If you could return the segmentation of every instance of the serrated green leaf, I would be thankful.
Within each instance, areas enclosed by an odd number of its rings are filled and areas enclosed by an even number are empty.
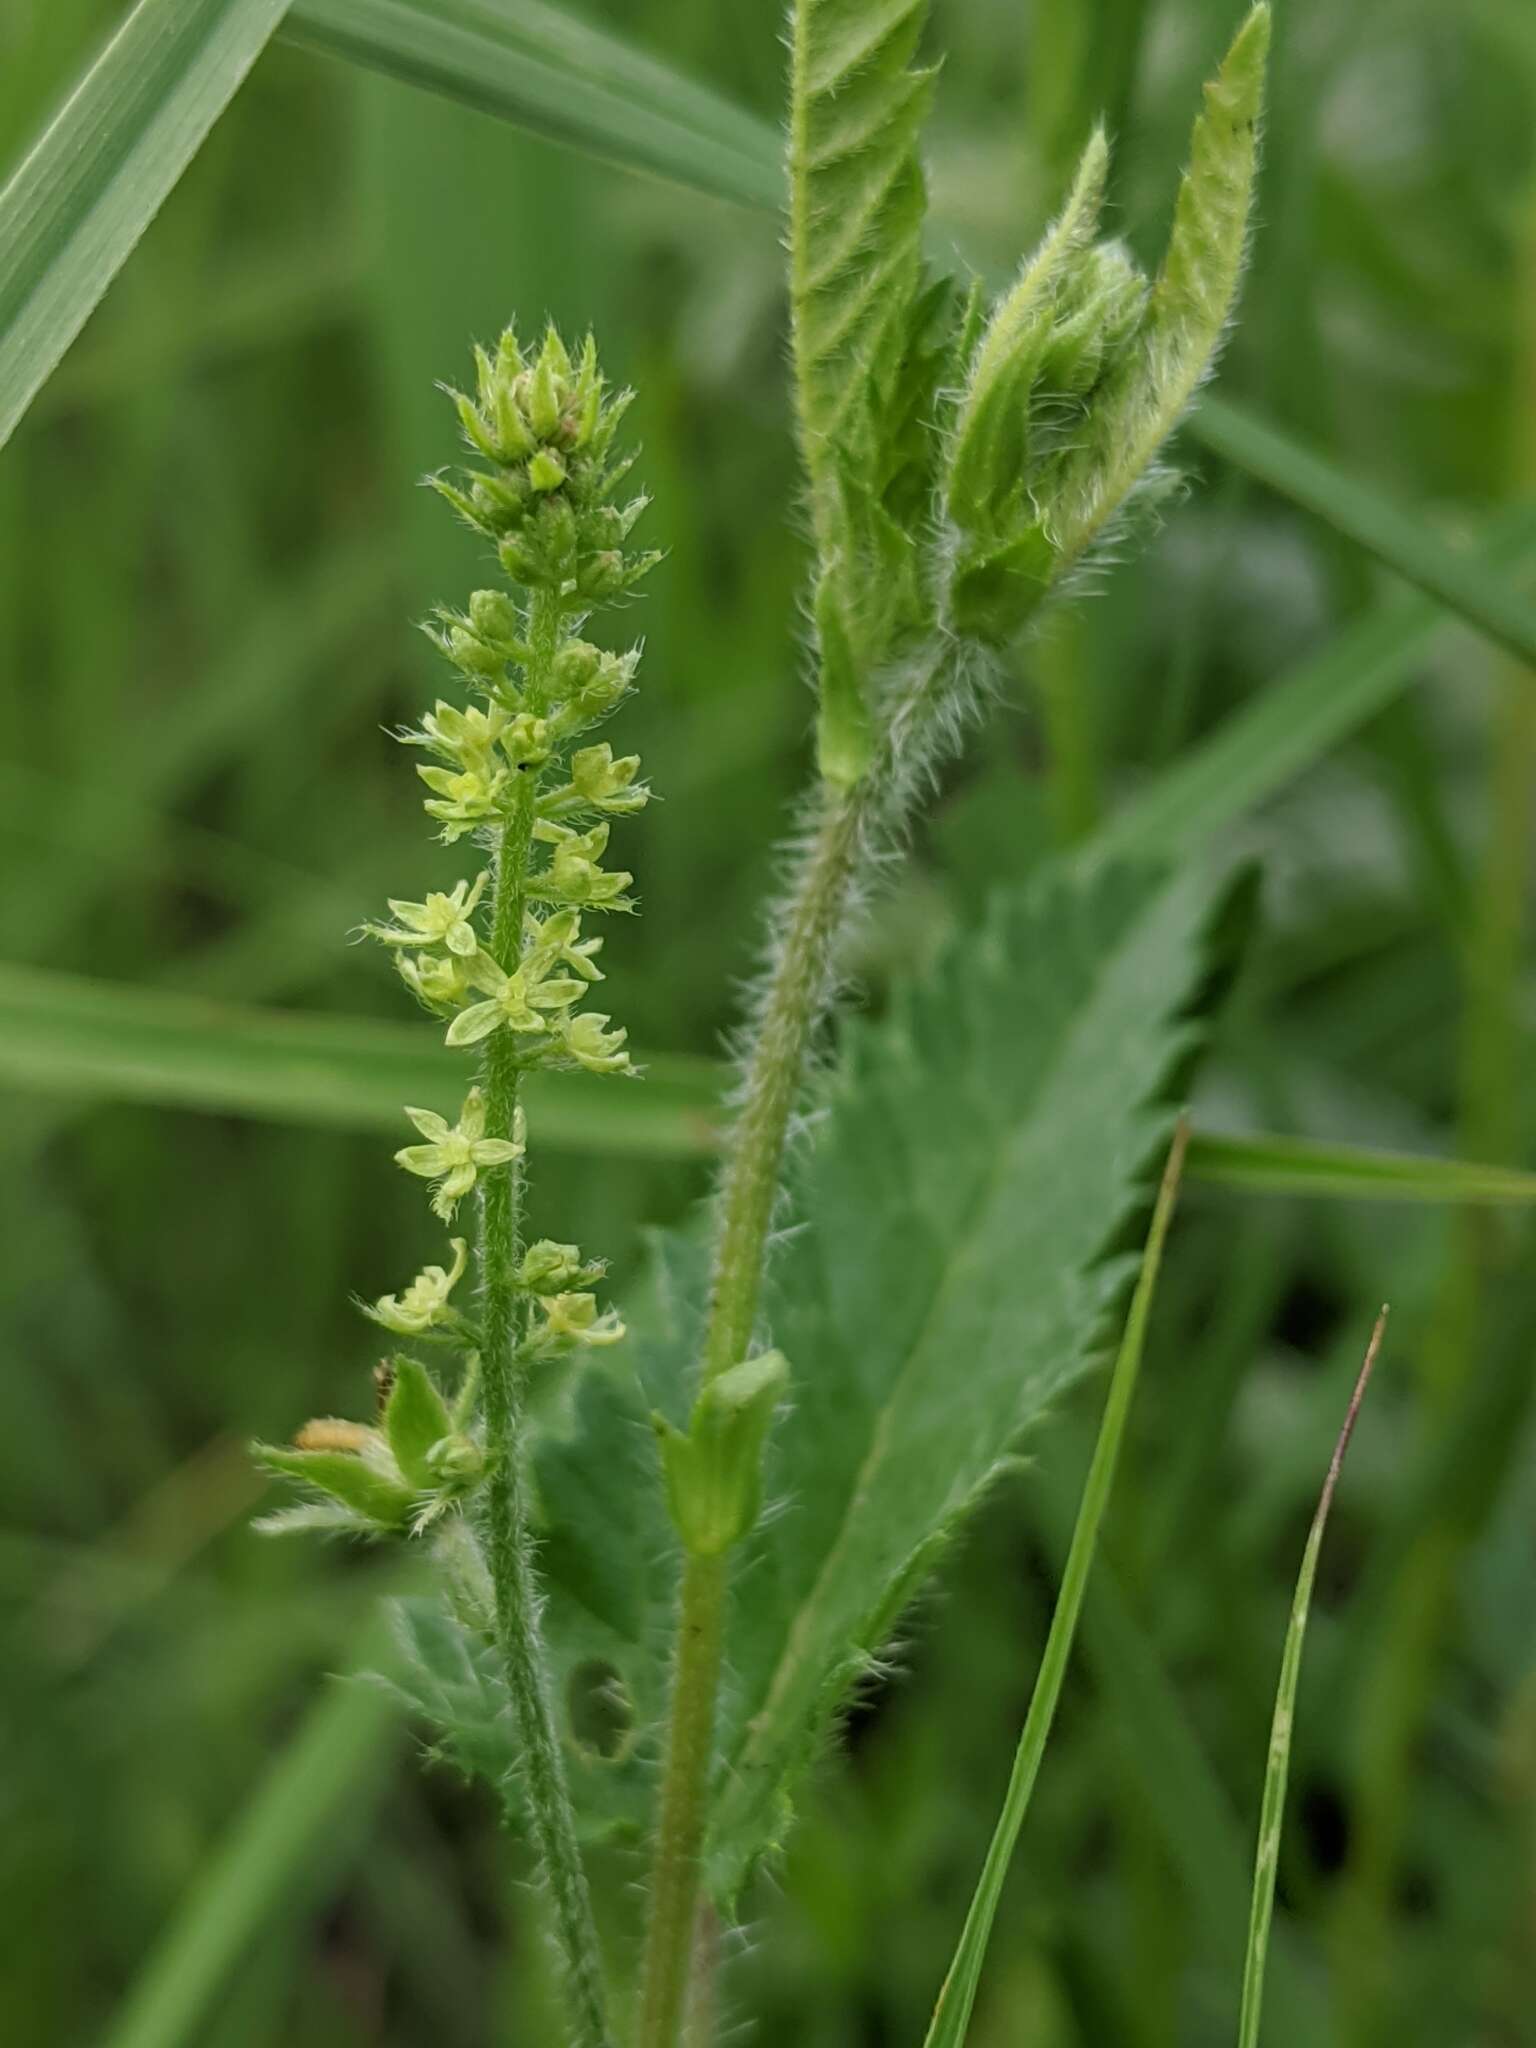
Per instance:
[[[1205,89],[1205,106],[1192,131],[1190,164],[1180,184],[1168,248],[1149,301],[1137,345],[1095,407],[1085,444],[1064,478],[1054,525],[1065,563],[1077,560],[1097,540],[1151,467],[1214,362],[1236,295],[1245,251],[1254,181],[1270,28],[1269,8],[1261,0],[1240,29],[1215,79]]]
[[[384,1409],[383,1428],[396,1462],[409,1485],[423,1490],[435,1484],[435,1477],[426,1454],[448,1434],[452,1425],[446,1403],[426,1369],[415,1359],[403,1355],[392,1362],[393,1379]]]
[[[786,1797],[852,1681],[877,1652],[912,1587],[994,1477],[1022,1428],[1088,1365],[1124,1269],[1102,1255],[1145,1194],[1142,1169],[1168,1128],[1160,1094],[1191,1039],[1185,1014],[1205,976],[1214,905],[1210,883],[1190,876],[1168,885],[1123,872],[1051,876],[1025,893],[996,900],[984,929],[961,942],[877,1024],[852,1028],[819,1137],[791,1179],[792,1214],[804,1220],[770,1276],[767,1329],[795,1366],[795,1398],[771,1439],[765,1498],[784,1502],[743,1544],[728,1642],[732,1676],[721,1724],[722,1761],[708,1851],[711,1886],[727,1901],[782,1828]]]
[[[0,192],[0,444],[4,445],[36,393],[77,335],[260,53],[285,11],[287,0],[140,0]]]
[[[790,1236],[771,1275],[766,1323],[794,1367],[794,1393],[771,1436],[764,1499],[777,1505],[740,1548],[710,1878],[724,1899],[781,1832],[790,1788],[906,1601],[1007,1459],[1020,1429],[1088,1364],[1126,1268],[1103,1254],[1146,1192],[1141,1172],[1167,1130],[1164,1083],[1192,1042],[1185,1011],[1205,983],[1218,891],[1194,876],[1172,884],[1120,870],[1058,875],[997,900],[988,921],[873,1023],[852,1028],[818,1135],[794,1172],[793,1212],[810,1226]],[[584,1831],[638,1830],[653,1798],[678,1560],[648,1410],[682,1427],[690,1411],[708,1282],[708,1251],[691,1237],[660,1233],[641,1298],[626,1304],[627,1342],[581,1375],[568,1421],[556,1423],[535,1448],[546,1616],[561,1702],[581,1669],[608,1665],[620,1680],[634,1725],[621,1757],[600,1760],[572,1749],[573,1790]],[[449,1753],[500,1782],[514,1763],[493,1657],[439,1617],[451,1698],[418,1696]]]
[[[707,1271],[702,1250],[679,1237],[656,1240],[645,1285],[625,1308],[629,1335],[621,1352],[592,1361],[579,1376],[567,1412],[546,1417],[532,1450],[546,1641],[578,1827],[586,1838],[614,1834],[637,1839],[648,1817],[660,1752],[677,1559],[648,1412],[652,1402],[681,1413],[696,1352]],[[433,1599],[396,1603],[396,1631],[404,1656],[395,1688],[430,1728],[433,1746],[446,1760],[504,1790],[516,1783],[517,1752],[500,1659],[486,1635]],[[619,1700],[627,1731],[614,1754],[597,1754],[573,1726],[574,1694],[595,1677],[606,1678]]]

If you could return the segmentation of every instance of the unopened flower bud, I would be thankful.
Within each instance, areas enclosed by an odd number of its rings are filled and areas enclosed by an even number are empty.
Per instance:
[[[538,451],[529,462],[527,475],[533,491],[544,493],[555,490],[566,481],[566,470],[559,457],[551,450],[546,448]]]

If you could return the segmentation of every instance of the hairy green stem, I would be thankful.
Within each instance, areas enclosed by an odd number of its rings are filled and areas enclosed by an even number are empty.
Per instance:
[[[800,1089],[810,1040],[825,997],[833,939],[844,914],[863,828],[867,785],[842,793],[826,791],[790,905],[747,1065],[742,1105],[730,1141],[721,1189],[710,1307],[703,1348],[702,1375],[707,1382],[740,1361],[747,1354],[759,1308],[765,1259],[789,1121]],[[669,2048],[677,2040],[689,1979],[722,1652],[727,1560],[689,1558],[681,1589],[669,1736],[650,1892],[650,1920],[643,1972],[639,2048]]]
[[[651,1882],[650,1919],[641,1994],[638,2048],[671,2048],[679,2029],[689,1987],[698,1903],[700,1858],[706,1813],[704,1791],[708,1782],[721,1655],[727,1579],[726,1559],[689,1557],[684,1574],[666,1770],[659,1812]]]
[[[523,1299],[515,1277],[522,1252],[523,1171],[521,1161],[486,1174],[482,1180],[479,1257],[483,1304],[482,1390],[489,1456],[484,1515],[487,1560],[493,1585],[496,1631],[522,1756],[522,1782],[534,1845],[551,1897],[569,1998],[573,2048],[607,2048],[601,1958],[553,1713],[533,1550],[523,1441],[528,1369],[523,1347]],[[506,971],[513,971],[520,955],[537,778],[527,770],[520,776],[496,851],[491,950]],[[486,1041],[482,1071],[487,1137],[512,1138],[516,1124],[521,1070],[513,1034],[498,1029]],[[557,598],[540,590],[530,600],[528,676],[531,694],[536,694],[558,647],[562,613]]]
[[[725,1155],[701,1373],[708,1382],[746,1357],[760,1306],[767,1248],[780,1188],[788,1127],[803,1084],[810,1044],[834,979],[832,958],[867,845],[877,833],[894,833],[921,782],[915,765],[932,757],[934,727],[941,719],[955,678],[953,648],[940,638],[915,661],[885,723],[870,771],[849,789],[823,784],[815,819],[779,930],[769,981],[747,1057],[742,1101]],[[675,2048],[684,2007],[697,1913],[716,1707],[722,1667],[728,1559],[689,1559],[681,1587],[668,1742],[652,1871],[638,2048]]]

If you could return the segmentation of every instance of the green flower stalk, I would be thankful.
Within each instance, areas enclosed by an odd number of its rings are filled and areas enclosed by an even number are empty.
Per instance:
[[[609,2041],[600,1958],[552,1706],[529,1514],[525,1426],[531,1379],[557,1361],[619,1340],[624,1328],[594,1293],[604,1269],[570,1244],[522,1241],[526,1135],[521,1079],[536,1067],[632,1075],[624,1034],[605,1012],[580,1007],[602,975],[588,917],[633,909],[629,873],[603,866],[611,825],[647,802],[637,760],[587,737],[630,693],[639,653],[607,654],[581,636],[592,609],[627,595],[659,557],[625,546],[645,499],[614,500],[632,458],[613,450],[629,394],[607,392],[590,338],[574,356],[552,327],[532,352],[509,329],[493,353],[477,349],[475,395],[451,393],[476,466],[431,483],[496,554],[515,591],[477,590],[463,613],[440,611],[427,629],[471,695],[466,705],[440,701],[401,742],[421,750],[425,808],[446,844],[473,837],[483,864],[448,891],[389,901],[391,920],[363,927],[389,949],[406,987],[479,1068],[454,1121],[428,1108],[405,1109],[419,1137],[394,1155],[403,1170],[430,1183],[432,1211],[448,1224],[472,1195],[478,1202],[478,1302],[472,1310],[452,1299],[469,1263],[467,1238],[450,1239],[448,1265],[429,1265],[403,1290],[364,1307],[391,1334],[458,1350],[462,1382],[451,1406],[424,1363],[407,1355],[381,1369],[378,1425],[326,1420],[306,1425],[291,1448],[257,1447],[267,1468],[307,1485],[312,1502],[271,1519],[269,1527],[338,1527],[372,1535],[418,1533],[450,1515],[463,1518],[452,1537],[452,1571],[462,1577],[466,1541],[488,1577],[491,1621],[520,1743],[522,1794],[566,1969],[571,2041],[583,2048]]]

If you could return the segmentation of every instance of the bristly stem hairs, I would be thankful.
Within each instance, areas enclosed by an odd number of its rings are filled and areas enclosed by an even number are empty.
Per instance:
[[[590,337],[574,355],[553,328],[528,352],[509,329],[493,353],[476,350],[476,394],[452,393],[477,468],[431,481],[470,527],[489,541],[521,597],[480,589],[464,613],[440,612],[428,630],[471,694],[467,705],[440,701],[402,741],[426,756],[417,769],[443,841],[473,840],[485,865],[447,892],[390,901],[391,920],[364,928],[390,950],[406,986],[480,1068],[453,1123],[430,1108],[405,1110],[420,1139],[395,1153],[400,1167],[431,1183],[431,1210],[450,1228],[462,1202],[476,1196],[478,1301],[471,1310],[453,1299],[469,1258],[465,1237],[450,1238],[448,1264],[427,1266],[402,1294],[383,1296],[365,1312],[394,1337],[457,1354],[460,1382],[451,1402],[420,1357],[399,1352],[379,1368],[380,1414],[374,1425],[328,1420],[307,1423],[291,1449],[261,1448],[266,1466],[303,1482],[317,1498],[268,1525],[420,1532],[444,1522],[443,1559],[455,1596],[496,1640],[522,1757],[520,1796],[550,1900],[564,1967],[572,2043],[599,2048],[609,2040],[601,1962],[554,1716],[530,1529],[525,1424],[531,1373],[581,1349],[617,1342],[623,1326],[593,1292],[604,1270],[569,1243],[523,1241],[527,1134],[519,1089],[531,1068],[583,1068],[606,1076],[632,1073],[623,1031],[583,1003],[602,976],[587,917],[631,909],[630,874],[602,867],[611,823],[646,804],[637,757],[616,758],[609,743],[577,744],[631,692],[639,653],[607,654],[580,636],[590,611],[629,592],[659,557],[625,547],[645,499],[613,500],[632,459],[613,447],[630,395],[607,392]]]

